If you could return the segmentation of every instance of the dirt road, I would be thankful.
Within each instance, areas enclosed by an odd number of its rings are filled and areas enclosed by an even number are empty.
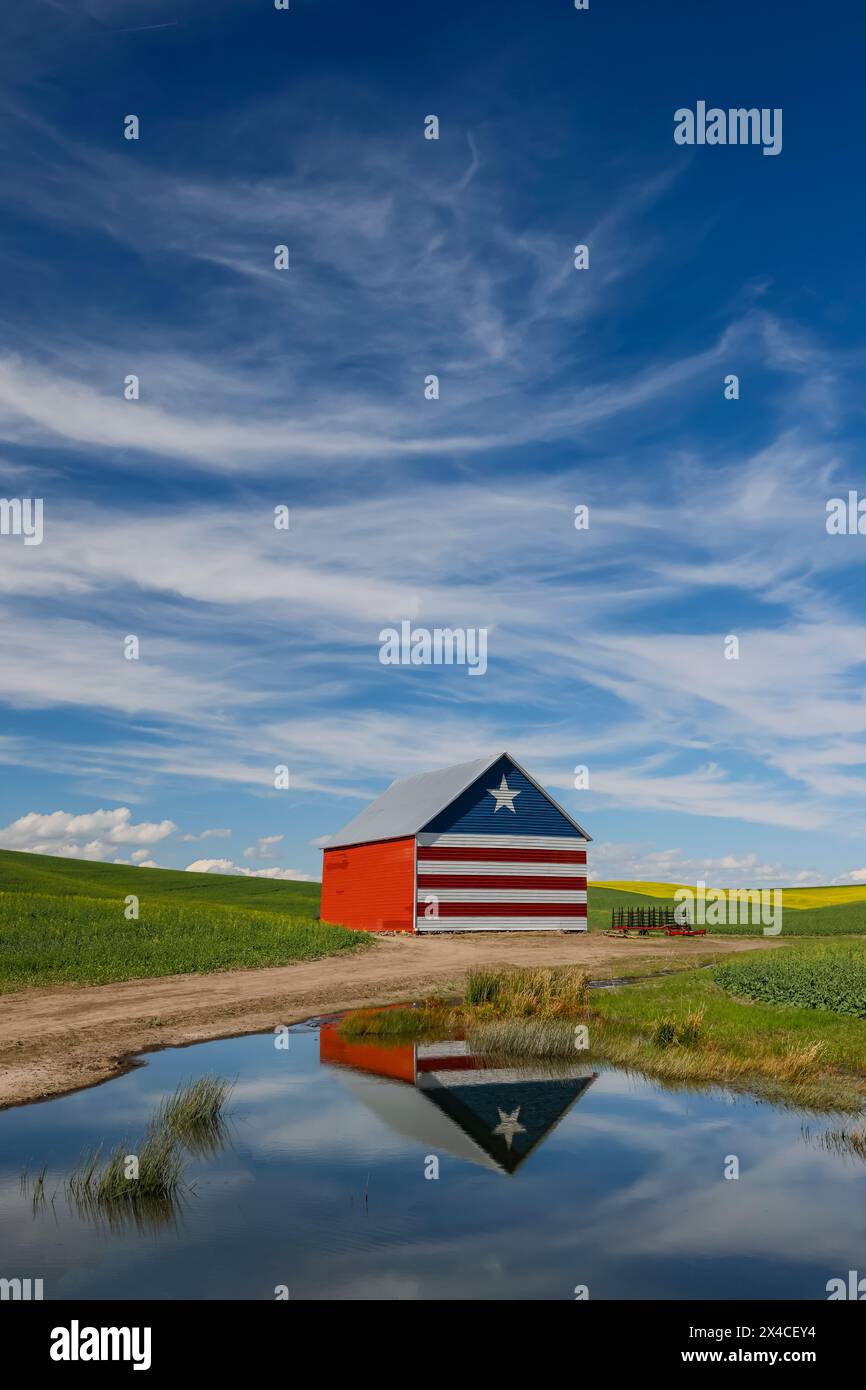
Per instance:
[[[519,937],[499,933],[471,936],[379,938],[368,952],[265,969],[173,976],[92,987],[70,986],[0,995],[0,1108],[89,1086],[129,1068],[137,1054],[157,1048],[270,1029],[328,1011],[418,997],[430,992],[459,988],[470,965],[578,964],[591,970],[651,959],[662,963],[685,956],[776,946],[776,940],[614,940],[598,935],[566,936],[556,933]]]

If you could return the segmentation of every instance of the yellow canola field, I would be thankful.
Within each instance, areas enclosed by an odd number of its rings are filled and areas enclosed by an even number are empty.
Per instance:
[[[783,888],[783,907],[789,909],[808,909],[866,901],[866,884],[845,886],[821,886],[806,888]],[[696,885],[642,881],[604,881],[590,880],[590,887],[604,888],[671,900],[677,888],[687,888],[694,892]],[[723,889],[711,891],[728,891]]]

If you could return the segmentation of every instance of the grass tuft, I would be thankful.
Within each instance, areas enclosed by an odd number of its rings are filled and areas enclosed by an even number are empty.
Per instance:
[[[469,972],[463,1002],[455,1003],[438,998],[429,998],[421,1008],[362,1009],[346,1014],[339,1027],[340,1035],[348,1037],[371,1036],[413,1038],[437,1033],[441,1036],[459,1034],[472,1023],[501,1018],[555,1019],[580,1016],[586,1006],[590,978],[586,972],[570,967],[509,968],[502,969],[473,969]]]
[[[342,1036],[351,1037],[369,1036],[390,1039],[404,1038],[408,1039],[426,1035],[437,1026],[437,1011],[426,1008],[390,1008],[386,1009],[363,1009],[347,1014],[341,1022],[338,1031]],[[447,1026],[444,1017],[441,1026]]]
[[[590,978],[586,971],[573,967],[530,967],[532,968],[474,969],[469,971],[463,1005],[468,1009],[487,1007],[495,1014],[522,1017],[551,1018],[575,1014],[586,1005]]]
[[[103,1162],[101,1147],[86,1153],[67,1181],[67,1191],[74,1200],[102,1204],[114,1202],[155,1199],[171,1200],[178,1188],[182,1177],[183,1162],[180,1141],[171,1131],[161,1130],[150,1133],[138,1147],[134,1155],[138,1163],[138,1176],[134,1178],[126,1176],[131,1150],[127,1143],[116,1146]]]
[[[217,1152],[222,1146],[224,1129],[222,1111],[232,1089],[232,1083],[222,1079],[208,1076],[191,1083],[179,1084],[174,1093],[160,1104],[151,1122],[151,1131],[171,1134],[192,1153],[198,1156],[205,1156]]]
[[[692,1010],[681,1020],[671,1016],[667,1016],[658,1020],[653,1024],[651,1037],[653,1045],[657,1047],[683,1046],[688,1047],[696,1046],[701,1040],[704,1014],[704,1008]]]
[[[84,1153],[65,1183],[68,1198],[83,1215],[107,1219],[110,1225],[123,1225],[129,1217],[140,1227],[155,1227],[172,1219],[184,1181],[184,1154],[209,1155],[221,1146],[223,1134],[223,1108],[232,1088],[231,1083],[216,1077],[207,1077],[179,1086],[154,1112],[141,1143],[135,1146],[126,1141],[117,1145],[104,1157],[101,1146]],[[138,1171],[133,1170],[130,1160],[135,1159]]]

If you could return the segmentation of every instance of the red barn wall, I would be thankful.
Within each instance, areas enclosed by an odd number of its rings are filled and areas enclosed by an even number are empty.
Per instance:
[[[415,1084],[415,1048],[413,1043],[394,1043],[389,1039],[387,1047],[342,1038],[334,1025],[325,1025],[319,1031],[320,1061],[340,1064],[368,1073]]]
[[[414,927],[415,869],[414,864],[414,836],[404,838],[324,851],[321,912],[322,921],[341,924],[349,928],[372,931],[393,930],[413,931]]]

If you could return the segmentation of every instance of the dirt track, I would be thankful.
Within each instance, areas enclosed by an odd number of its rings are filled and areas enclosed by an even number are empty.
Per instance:
[[[129,1067],[135,1054],[156,1048],[265,1030],[335,1009],[387,1002],[459,986],[471,965],[577,964],[592,968],[650,959],[662,962],[685,956],[760,948],[779,944],[773,940],[612,940],[603,936],[564,936],[557,933],[517,937],[502,935],[379,938],[368,952],[266,969],[174,976],[92,987],[71,986],[0,995],[0,1108],[93,1085]]]

